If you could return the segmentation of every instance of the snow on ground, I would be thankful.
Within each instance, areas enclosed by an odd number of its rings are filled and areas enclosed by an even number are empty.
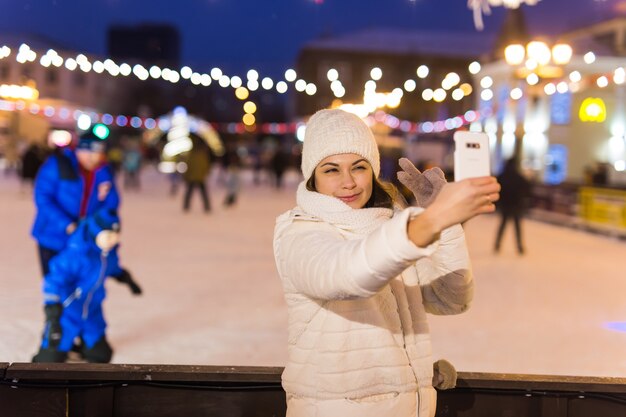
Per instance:
[[[105,314],[109,322],[108,337],[115,350],[114,363],[141,363],[264,366],[283,366],[286,359],[286,309],[272,254],[272,236],[275,217],[294,205],[297,174],[291,172],[285,189],[278,191],[265,184],[255,188],[247,175],[238,206],[226,210],[221,204],[224,192],[215,174],[211,182],[213,212],[206,214],[201,211],[199,196],[195,196],[190,213],[182,213],[182,189],[173,197],[169,196],[167,179],[149,168],[144,172],[141,192],[123,192],[121,260],[145,289],[143,296],[133,297],[125,286],[109,280]],[[459,316],[431,317],[434,358],[448,358],[460,371],[601,376],[626,376],[626,332],[614,329],[626,328],[626,275],[621,266],[626,253],[626,242],[532,221],[524,222],[528,254],[520,258],[514,251],[512,229],[507,230],[500,256],[491,252],[497,221],[496,216],[484,216],[470,221],[466,227],[477,285],[474,303],[469,312]],[[40,274],[35,243],[28,235],[34,212],[30,194],[21,190],[15,178],[0,177],[0,317],[0,362],[28,362],[37,349],[43,320]]]

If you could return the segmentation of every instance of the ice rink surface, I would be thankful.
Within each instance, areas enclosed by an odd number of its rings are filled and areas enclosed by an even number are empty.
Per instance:
[[[133,297],[126,287],[111,280],[107,282],[108,295],[105,304],[109,340],[114,348],[114,363],[264,366],[283,366],[286,359],[286,308],[272,253],[272,236],[275,217],[294,205],[297,175],[290,172],[285,189],[278,191],[265,184],[254,186],[246,175],[238,206],[226,209],[221,205],[225,193],[215,174],[211,182],[213,212],[203,214],[197,194],[187,215],[182,212],[182,189],[172,198],[166,178],[149,168],[144,171],[141,192],[122,192],[122,237],[121,260],[143,287],[144,295]],[[434,358],[447,358],[459,371],[626,377],[626,242],[611,238],[528,220],[524,224],[527,254],[519,257],[514,250],[512,228],[507,229],[499,256],[491,253],[498,217],[488,214],[465,224],[476,281],[475,300],[470,310],[461,316],[430,317]],[[34,209],[30,192],[21,190],[16,178],[1,176],[0,185],[0,362],[28,362],[37,349],[43,322],[41,280],[35,243],[29,235]]]

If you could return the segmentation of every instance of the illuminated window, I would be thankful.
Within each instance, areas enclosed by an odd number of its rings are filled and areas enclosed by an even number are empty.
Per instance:
[[[551,118],[552,124],[557,125],[566,125],[571,122],[572,98],[571,92],[567,92],[563,93],[559,93],[555,94],[550,97],[550,108]]]

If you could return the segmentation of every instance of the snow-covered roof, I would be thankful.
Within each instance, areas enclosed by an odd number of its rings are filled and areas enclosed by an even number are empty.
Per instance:
[[[496,35],[483,33],[462,32],[415,31],[399,29],[371,29],[313,41],[306,44],[304,49],[343,50],[347,51],[374,52],[400,54],[429,55],[443,55],[453,57],[476,57],[490,52],[495,41]]]

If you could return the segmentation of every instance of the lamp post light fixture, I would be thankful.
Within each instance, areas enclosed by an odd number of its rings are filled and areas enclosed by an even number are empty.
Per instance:
[[[570,45],[562,43],[556,44],[551,47],[543,41],[531,41],[527,45],[517,44],[508,45],[505,49],[504,54],[506,62],[510,65],[519,67],[516,71],[516,75],[520,78],[526,78],[533,73],[542,78],[558,78],[563,76],[563,71],[562,67],[570,62],[573,52]]]

